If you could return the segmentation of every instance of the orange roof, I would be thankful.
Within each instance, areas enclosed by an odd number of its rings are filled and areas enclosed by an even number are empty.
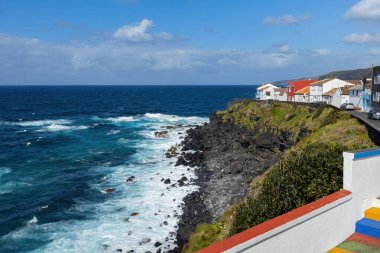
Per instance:
[[[328,82],[334,79],[327,78],[327,79],[322,80],[315,82],[309,85],[312,86],[323,86],[323,84]]]
[[[332,96],[337,90],[337,88],[334,88],[324,93],[323,96]]]
[[[309,86],[312,83],[316,82],[318,80],[313,80],[309,79],[307,80],[299,80],[291,82],[288,82],[288,87],[295,87],[295,91],[297,91]]]
[[[363,85],[362,80],[343,80],[346,82],[357,85],[362,85],[362,83]]]
[[[310,86],[306,86],[308,87],[304,87],[304,88],[299,90],[295,92],[295,94],[300,95],[305,95],[310,94]]]

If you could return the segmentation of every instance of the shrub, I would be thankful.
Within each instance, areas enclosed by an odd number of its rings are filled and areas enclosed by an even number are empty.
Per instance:
[[[283,160],[274,166],[264,179],[259,194],[254,198],[249,198],[238,206],[237,205],[235,218],[231,230],[231,235],[237,233],[301,206],[337,191],[342,188],[343,166],[343,155],[342,157],[343,146],[332,143],[312,143],[307,145],[302,149],[296,151],[294,150],[287,153]]]

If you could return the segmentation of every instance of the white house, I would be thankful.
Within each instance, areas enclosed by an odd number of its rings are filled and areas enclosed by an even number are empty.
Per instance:
[[[308,86],[300,90],[295,92],[295,102],[299,102],[308,103],[310,102],[310,86]]]
[[[335,91],[332,95],[331,98],[331,105],[333,105],[335,107],[340,108],[340,106],[344,103],[349,103],[350,101],[350,93],[349,88],[353,85],[347,85],[347,86],[335,88],[332,88],[336,90]]]
[[[322,102],[323,100],[323,85],[328,82],[332,81],[332,79],[323,79],[325,80],[318,81],[314,83],[310,84],[310,102],[315,102],[313,103]],[[325,92],[326,92],[331,89],[326,89]]]
[[[278,88],[273,90],[274,94],[274,98],[273,98],[274,100],[283,101],[287,101],[287,88]]]
[[[267,84],[265,84],[257,88],[256,99],[261,100],[265,100],[274,99],[274,89],[278,89],[279,87],[276,86],[269,83]]]
[[[353,86],[355,85],[351,82],[345,81],[335,78],[333,79],[326,79],[310,84],[310,102],[322,102],[331,103],[332,98],[331,97],[332,92],[331,91],[332,89],[337,88],[348,86]]]
[[[350,103],[353,103],[355,107],[362,109],[363,107],[363,85],[356,85],[354,86],[349,88],[350,98]]]

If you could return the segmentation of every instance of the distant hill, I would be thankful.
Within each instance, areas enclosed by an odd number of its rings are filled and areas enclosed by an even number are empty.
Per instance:
[[[281,86],[286,86],[287,82],[296,80],[307,79],[313,79],[322,80],[328,78],[338,78],[344,80],[361,80],[364,78],[362,77],[370,78],[371,76],[371,68],[366,68],[368,69],[345,70],[341,71],[334,71],[323,75],[311,77],[305,77],[297,79],[289,80],[285,80],[277,81],[273,82],[274,85]]]

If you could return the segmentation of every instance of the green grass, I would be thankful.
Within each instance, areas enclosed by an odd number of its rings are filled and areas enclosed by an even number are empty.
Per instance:
[[[232,105],[227,110],[216,113],[224,123],[229,122],[238,126],[250,129],[254,131],[269,129],[279,132],[283,131],[291,134],[291,138],[295,144],[283,156],[278,163],[273,166],[262,175],[253,180],[249,193],[243,201],[228,210],[228,219],[222,218],[212,225],[200,225],[190,239],[185,252],[193,252],[197,250],[282,214],[323,197],[341,189],[343,178],[343,159],[342,152],[373,147],[374,143],[370,140],[366,128],[348,114],[323,105],[318,108],[312,108],[305,105],[299,105],[284,103],[257,103],[249,99]],[[222,229],[215,229],[215,224],[219,225]]]

